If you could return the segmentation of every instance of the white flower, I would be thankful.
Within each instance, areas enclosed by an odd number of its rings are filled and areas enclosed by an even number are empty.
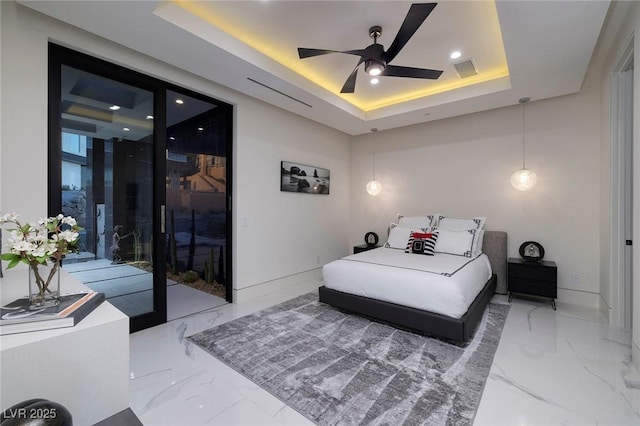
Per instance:
[[[71,226],[76,226],[77,224],[77,220],[69,216],[62,218],[62,223]]]
[[[59,221],[63,219],[65,217],[61,214],[59,214],[54,218],[57,219]]]
[[[79,236],[79,233],[68,230],[64,230],[66,231],[62,231],[59,235],[59,238],[66,241],[71,243],[75,241]]]
[[[7,213],[9,214],[0,215],[0,224],[10,222],[8,223],[12,223],[16,221],[18,217],[19,216],[15,213]]]
[[[20,240],[21,241],[17,241],[11,246],[11,251],[15,253],[25,252],[27,254],[31,254],[31,253],[36,247],[35,245],[31,243],[26,241]]]
[[[50,257],[53,253],[48,245],[43,245],[41,246],[35,247],[31,253],[34,257],[46,257],[44,256]],[[54,252],[56,250],[54,245]]]
[[[45,233],[40,233],[35,235],[29,240],[32,241],[35,243],[42,243],[47,241],[48,239]]]

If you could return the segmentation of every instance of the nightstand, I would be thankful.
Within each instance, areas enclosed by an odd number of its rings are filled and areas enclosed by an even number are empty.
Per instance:
[[[378,245],[370,246],[365,244],[361,244],[353,247],[353,253],[355,254],[366,251],[381,247],[382,246]]]
[[[555,262],[551,261],[530,262],[517,258],[508,258],[508,279],[509,301],[512,299],[513,293],[517,293],[537,296],[550,298],[551,304],[554,310],[556,309],[555,300],[557,297],[557,266]]]

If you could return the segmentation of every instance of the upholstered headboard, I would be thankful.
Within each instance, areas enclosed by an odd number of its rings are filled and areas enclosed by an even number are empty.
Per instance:
[[[507,233],[502,231],[490,231],[486,230],[484,236],[482,250],[489,258],[493,271],[497,276],[497,284],[496,293],[505,294],[507,293]]]

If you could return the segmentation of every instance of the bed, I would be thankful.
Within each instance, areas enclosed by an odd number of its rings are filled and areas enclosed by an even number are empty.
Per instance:
[[[506,294],[507,244],[507,233],[499,231],[485,231],[482,246],[482,254],[471,259],[454,259],[461,256],[437,255],[433,258],[446,259],[447,266],[437,266],[435,271],[427,272],[414,267],[412,256],[427,257],[407,254],[397,250],[380,248],[344,258],[327,264],[323,269],[325,285],[319,288],[319,300],[338,308],[420,333],[461,342],[467,341],[473,333],[481,318],[485,308],[495,293]],[[415,288],[400,292],[394,291],[403,288],[397,283],[413,281],[419,273],[431,277],[436,287],[447,288],[447,279],[456,278],[461,286],[475,275],[468,290],[459,290],[465,306],[452,295],[433,296],[442,299],[438,304],[413,303]],[[384,281],[392,281],[391,292],[397,293],[383,300],[382,291],[374,285],[364,286],[365,282]],[[362,282],[353,289],[347,289],[340,285],[350,277],[358,277]],[[475,268],[476,272],[472,273],[458,265]],[[400,268],[393,263],[397,260],[402,263]],[[478,276],[484,276],[479,283]],[[378,278],[369,280],[373,276]]]

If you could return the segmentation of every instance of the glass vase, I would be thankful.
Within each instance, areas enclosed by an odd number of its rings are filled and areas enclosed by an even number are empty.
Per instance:
[[[60,303],[60,280],[59,265],[55,263],[51,265],[29,265],[28,269],[29,273],[29,310],[37,310],[46,308],[56,306]]]

